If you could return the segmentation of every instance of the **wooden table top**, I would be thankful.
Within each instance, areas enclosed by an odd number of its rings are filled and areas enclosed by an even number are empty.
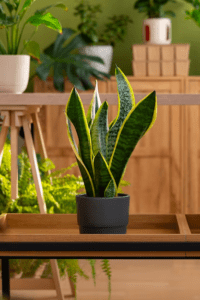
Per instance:
[[[3,257],[7,256],[12,257],[49,257],[53,258],[64,257],[124,257],[134,257],[138,256],[143,257],[186,257],[194,254],[200,257],[200,214],[141,214],[129,215],[129,221],[126,234],[80,234],[76,214],[22,214],[8,213],[0,216],[0,256]]]

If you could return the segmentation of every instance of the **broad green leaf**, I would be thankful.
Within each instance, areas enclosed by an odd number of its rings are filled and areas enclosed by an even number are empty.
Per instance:
[[[152,125],[155,121],[157,112],[157,99],[155,91],[154,91],[148,95],[143,99],[137,103],[137,104],[129,113],[125,119],[122,125],[118,134],[114,150],[110,160],[109,167],[117,185],[118,186],[122,177],[125,167],[136,145],[140,139],[144,134]]]
[[[34,15],[29,18],[26,22],[27,23],[29,23],[35,26],[38,26],[43,24],[49,28],[54,30],[58,30],[60,34],[61,32],[62,34],[62,27],[59,21],[49,13],[44,14],[46,15],[36,14]]]
[[[40,62],[40,48],[38,43],[34,41],[30,41],[26,44],[25,48],[29,55],[35,59],[39,60],[37,61]]]
[[[98,90],[98,83],[96,79],[96,84],[95,89],[93,95],[93,97],[87,112],[87,119],[88,125],[91,129],[91,126],[97,112],[101,105],[101,102]]]
[[[74,126],[76,130],[78,136],[80,147],[82,160],[88,171],[93,181],[94,177],[94,170],[92,161],[93,159],[92,146],[89,128],[87,122],[83,105],[80,98],[78,93],[74,87],[71,93],[65,109],[66,115],[70,120]]]
[[[60,90],[64,90],[64,77],[63,77],[61,64],[58,64],[54,65],[54,77],[53,79],[54,85],[56,88],[56,89]]]
[[[116,142],[117,136],[122,124],[124,121],[126,117],[132,108],[135,107],[135,101],[134,94],[132,88],[125,75],[121,70],[120,68],[116,67],[115,71],[118,89],[118,113],[115,119],[115,121],[112,125],[107,134],[106,140],[107,138],[106,161],[109,163]]]
[[[95,196],[98,197],[104,197],[104,192],[106,188],[111,180],[111,179],[115,180],[114,179],[109,169],[108,165],[101,152],[98,152],[94,159],[95,181]],[[115,193],[116,195],[117,189],[117,187],[115,183],[114,195]],[[113,195],[111,196],[112,198],[113,196]]]
[[[66,11],[68,11],[68,8],[62,3],[58,3],[56,4],[50,5],[46,7],[36,11],[35,14],[42,14],[47,10],[53,7],[61,8],[62,9]]]
[[[103,76],[110,78],[110,75],[99,71],[91,67],[84,57],[78,54],[77,53],[78,48],[87,45],[87,39],[81,34],[77,35],[71,39],[72,34],[76,32],[69,28],[63,28],[63,34],[58,34],[56,41],[48,46],[44,51],[43,58],[41,55],[40,59],[42,63],[36,70],[36,72],[41,79],[46,78],[49,73],[51,66],[54,68],[57,68],[57,64],[62,70],[64,79],[65,73],[71,83],[78,89],[82,90],[95,89],[91,82],[91,77],[100,78],[100,80],[104,80]],[[61,92],[65,92],[62,84],[56,84],[55,88]],[[64,42],[67,42],[67,45],[63,47]],[[96,59],[96,56],[91,59]],[[44,69],[44,75],[42,73]],[[54,81],[56,83],[56,77]],[[68,38],[70,41],[68,43]]]
[[[36,70],[37,75],[44,81],[46,81],[47,78],[51,68],[52,67],[54,62],[53,61],[50,57],[42,53],[40,56],[40,59],[42,62]]]
[[[0,28],[4,28],[8,26],[12,26],[17,23],[17,19],[16,21],[14,17],[7,16],[4,12],[3,14],[0,10]]]
[[[116,188],[116,184],[113,178],[112,178],[108,184],[108,185],[105,190],[104,193],[104,197],[113,198],[113,197],[117,197]]]
[[[21,17],[23,13],[24,14],[26,10],[30,7],[32,3],[36,1],[37,0],[26,0],[23,5],[21,10],[20,10],[18,14],[19,14]]]
[[[7,54],[7,52],[5,48],[5,47],[1,41],[0,42],[0,54]]]
[[[59,56],[59,53],[62,48],[63,45],[65,41],[69,39],[75,32],[76,31],[70,28],[64,28],[62,34],[63,35],[59,34],[56,40],[53,44],[54,45],[53,50],[53,52],[52,53],[48,53],[55,56]]]
[[[67,132],[70,143],[75,154],[80,171],[82,176],[87,194],[87,196],[91,197],[95,197],[95,192],[92,180],[90,175],[87,169],[78,153],[78,150],[74,139],[73,136],[71,128],[70,121],[66,115]]]
[[[66,57],[66,55],[68,55],[72,50],[80,48],[85,46],[88,45],[88,42],[86,38],[83,34],[79,34],[77,35],[62,49],[61,50],[61,57]]]
[[[106,160],[106,135],[108,131],[108,103],[105,101],[101,106],[97,112],[96,114],[90,130],[90,132],[92,143],[92,147],[94,156],[96,156],[98,152],[102,152],[101,153]]]

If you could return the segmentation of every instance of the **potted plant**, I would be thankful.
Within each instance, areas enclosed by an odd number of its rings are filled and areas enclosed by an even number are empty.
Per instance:
[[[169,18],[165,18],[166,14],[172,17],[176,17],[175,13],[169,10],[167,11],[163,11],[163,7],[166,3],[172,1],[170,2],[176,3],[176,1],[174,0],[137,0],[134,5],[133,7],[134,9],[138,9],[139,12],[143,12],[149,17],[143,21],[143,37],[144,43],[149,44],[161,44],[166,45],[171,43],[171,21]]]
[[[118,87],[118,113],[116,118],[108,125],[107,115],[108,113],[108,104],[106,100],[102,105],[98,92],[98,85],[96,84],[95,92],[87,113],[86,118],[83,105],[77,91],[73,88],[65,108],[65,112],[67,127],[67,134],[75,155],[85,186],[86,194],[76,195],[77,209],[77,218],[80,230],[80,233],[93,233],[122,234],[126,233],[126,227],[128,223],[129,203],[129,195],[118,193],[118,186],[125,172],[128,161],[137,143],[141,138],[153,125],[156,119],[157,113],[157,103],[155,90],[135,105],[134,93],[126,77],[120,68],[116,67],[115,73]],[[75,128],[79,141],[78,148],[72,133],[71,122]]]
[[[99,71],[89,65],[85,59],[97,62],[103,64],[103,60],[99,57],[95,56],[90,56],[78,53],[78,49],[88,44],[90,40],[89,40],[87,36],[81,33],[77,34],[78,33],[70,28],[63,28],[63,32],[57,36],[56,41],[47,47],[40,56],[40,63],[32,57],[32,59],[38,66],[35,74],[31,77],[37,76],[45,82],[52,68],[54,72],[53,75],[53,81],[55,89],[61,92],[64,92],[64,76],[66,75],[68,79],[77,89],[82,90],[95,89],[90,80],[91,75],[92,76],[101,80],[104,80],[104,76],[110,78],[109,74]]]
[[[90,45],[83,47],[80,51],[80,53],[91,55],[96,55],[102,58],[104,62],[104,65],[100,64],[97,62],[90,62],[90,65],[102,72],[109,73],[111,68],[113,53],[113,48],[117,41],[123,41],[123,37],[125,36],[128,24],[129,23],[133,23],[128,15],[122,15],[110,17],[108,23],[105,24],[105,29],[101,34],[97,35],[97,13],[102,12],[100,4],[94,5],[88,4],[85,0],[81,0],[78,6],[75,7],[75,11],[74,15],[80,17],[81,21],[77,27],[79,31],[88,36],[91,40]]]
[[[27,11],[33,3],[33,0],[26,0],[21,8],[19,8],[21,1],[19,0],[15,0],[11,3],[7,0],[0,1],[5,5],[9,14],[3,8],[2,3],[0,6],[0,28],[5,30],[7,45],[7,49],[1,40],[0,42],[0,92],[6,92],[20,94],[24,92],[27,87],[29,79],[30,61],[30,55],[38,59],[39,59],[39,45],[35,42],[31,40],[41,24],[43,24],[49,28],[56,30],[62,33],[62,27],[59,21],[49,13],[46,13],[46,10],[56,6],[67,11],[67,9],[65,5],[61,3],[50,5],[42,9],[36,11],[35,14],[28,18],[20,29],[19,27]],[[18,52],[24,29],[27,24],[31,24],[35,26],[35,31],[31,35],[30,39],[24,41],[22,52]],[[28,53],[28,55],[23,55],[24,48]]]

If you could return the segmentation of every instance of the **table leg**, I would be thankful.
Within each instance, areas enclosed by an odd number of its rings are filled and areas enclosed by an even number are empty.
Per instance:
[[[2,258],[2,292],[3,300],[10,300],[10,284],[9,267],[9,258]]]

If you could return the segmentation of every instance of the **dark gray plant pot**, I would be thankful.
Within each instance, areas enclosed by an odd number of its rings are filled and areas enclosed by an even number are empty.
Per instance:
[[[76,196],[77,214],[77,220],[81,234],[125,234],[128,223],[129,215],[129,208],[130,196],[126,194],[118,194],[118,197],[110,198],[93,197],[89,197],[85,194]]]

